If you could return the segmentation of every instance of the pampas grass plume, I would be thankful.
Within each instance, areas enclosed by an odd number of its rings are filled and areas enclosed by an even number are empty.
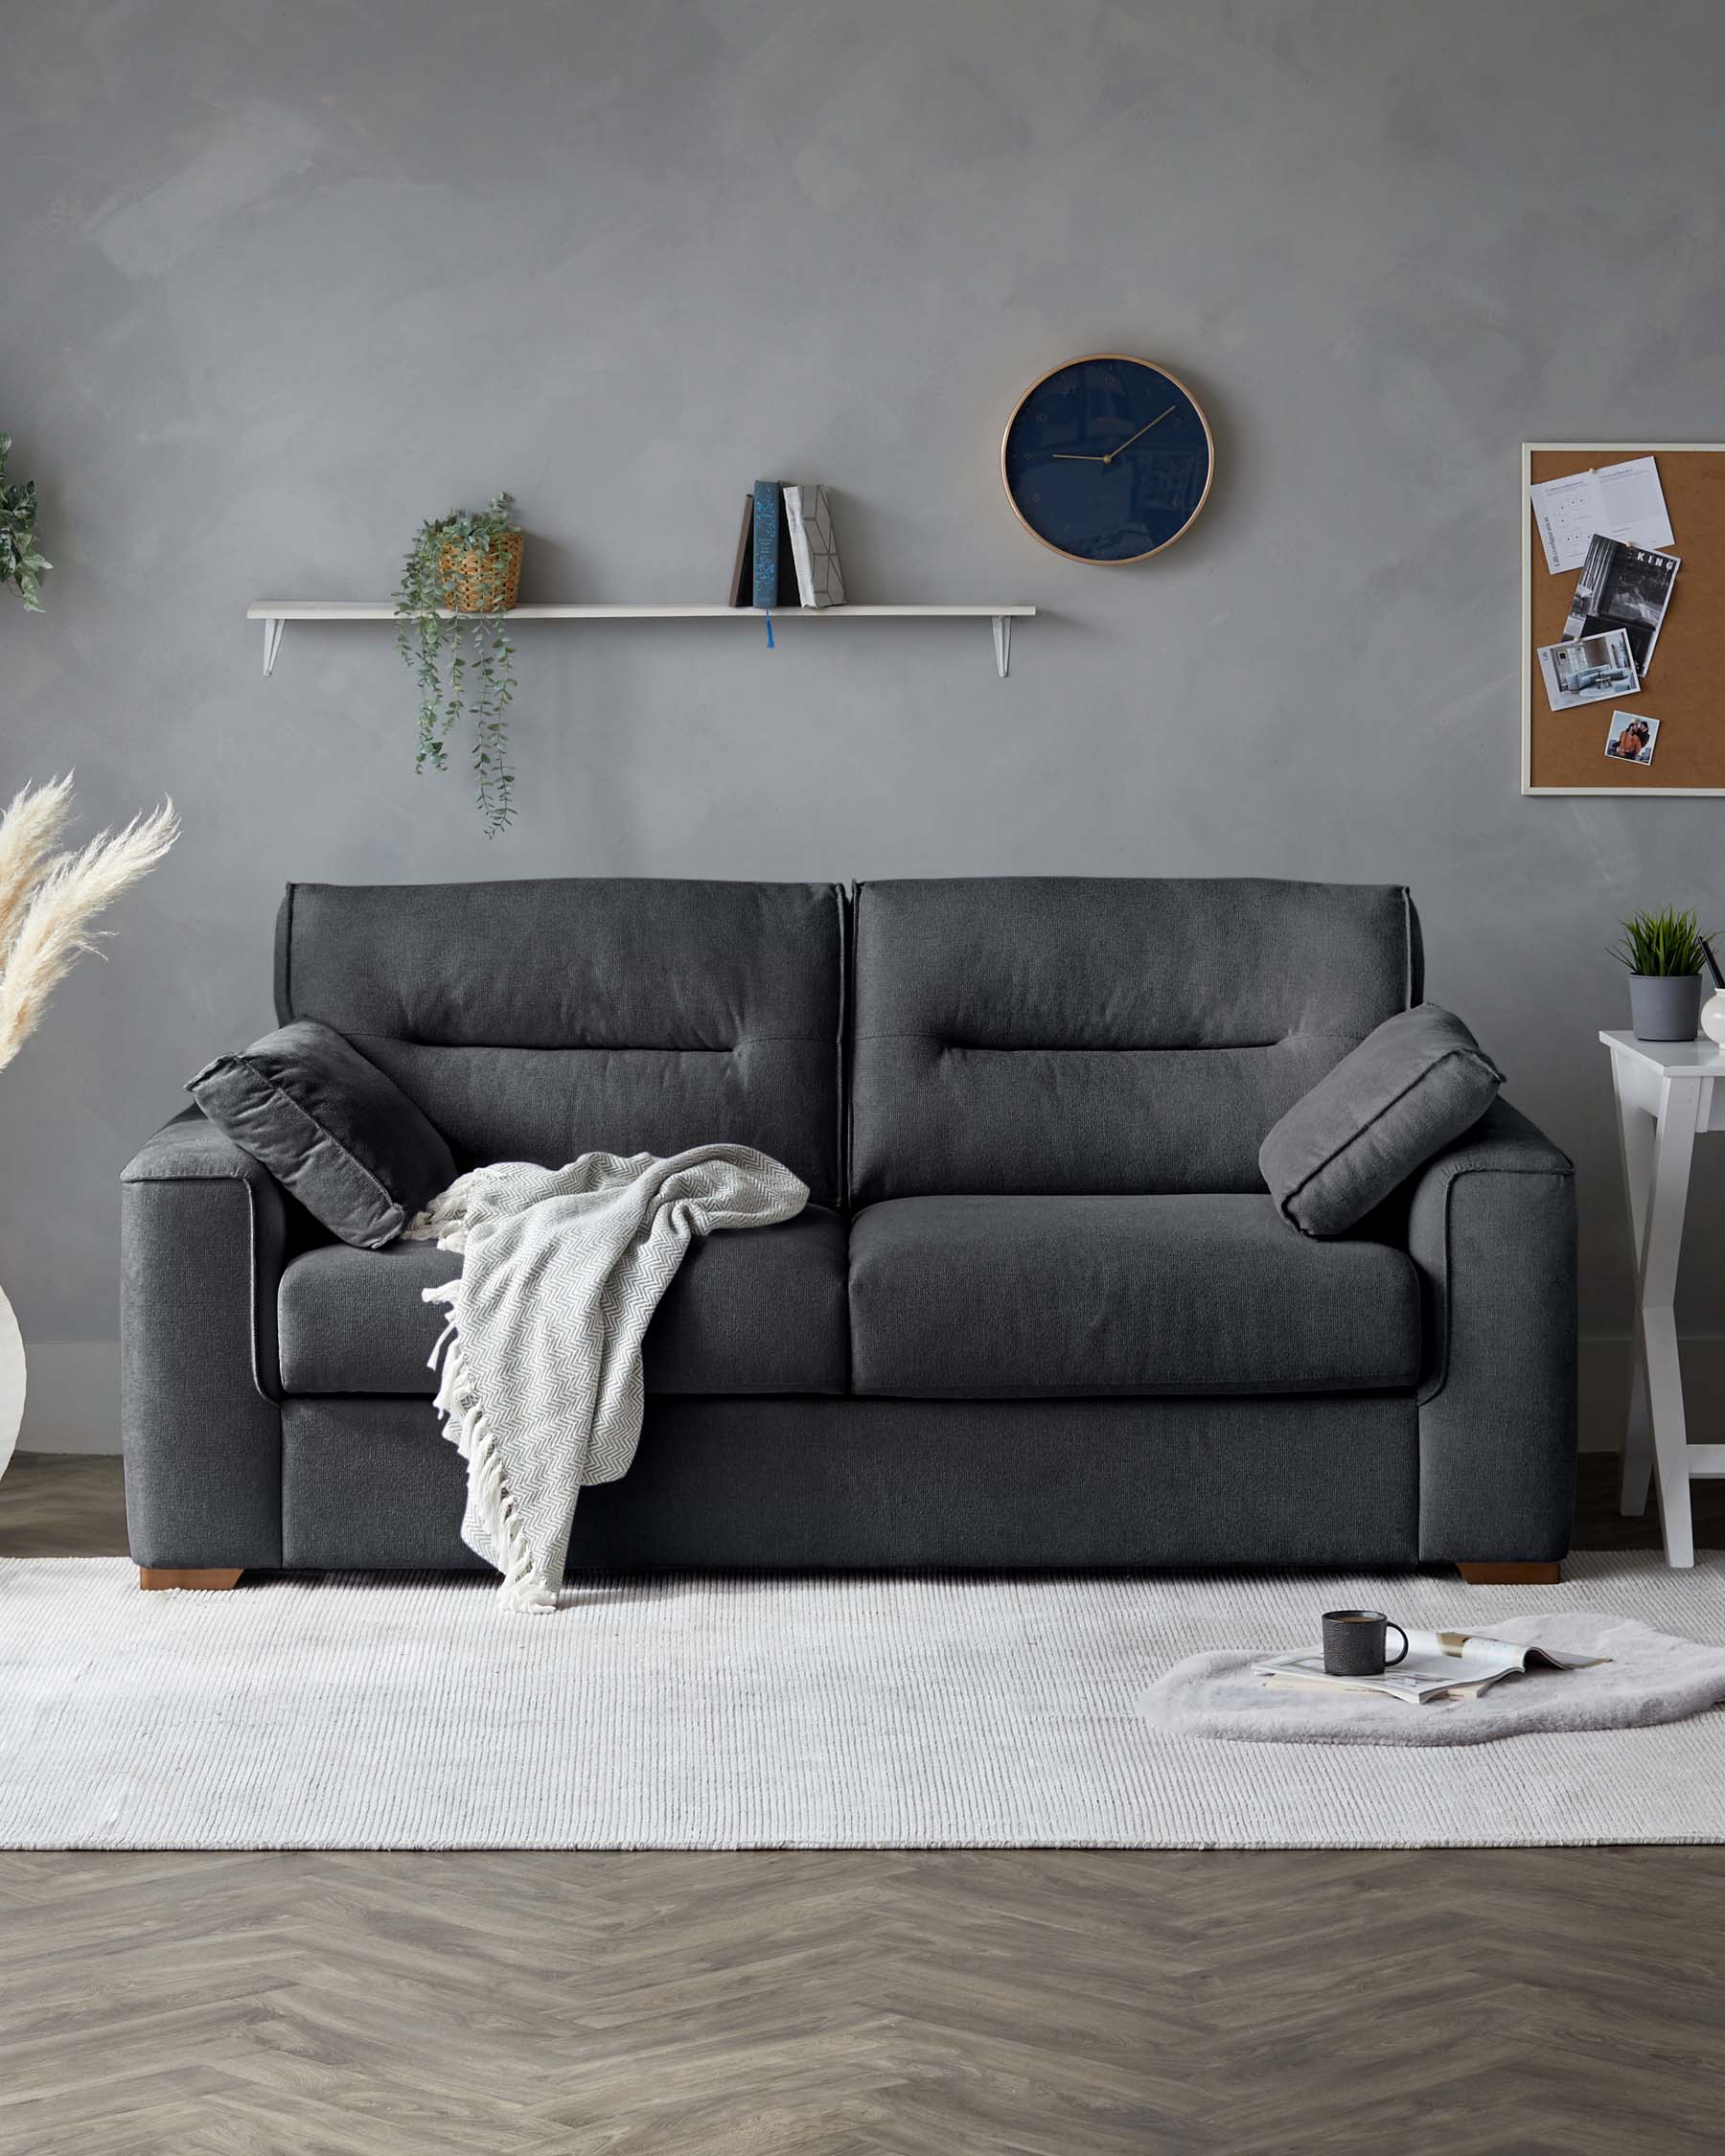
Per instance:
[[[22,789],[0,818],[0,1069],[10,1064],[38,1023],[49,997],[80,956],[99,948],[95,918],[160,861],[178,837],[180,827],[171,800],[150,814],[138,816],[117,833],[103,832],[78,851],[54,852],[72,809],[71,774],[42,786]]]

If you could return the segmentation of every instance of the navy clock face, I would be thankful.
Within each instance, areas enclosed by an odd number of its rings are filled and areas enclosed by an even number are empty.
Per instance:
[[[1010,502],[1031,534],[1054,550],[1087,562],[1120,563],[1142,560],[1176,540],[1193,522],[1208,496],[1213,469],[1213,449],[1208,423],[1192,397],[1172,376],[1146,361],[1119,356],[1093,356],[1067,362],[1032,385],[1008,421],[1001,447],[1001,472]]]

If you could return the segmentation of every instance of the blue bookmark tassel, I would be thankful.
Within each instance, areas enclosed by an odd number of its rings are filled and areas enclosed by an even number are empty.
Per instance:
[[[767,644],[769,651],[774,648],[774,642],[770,611],[766,609]]]

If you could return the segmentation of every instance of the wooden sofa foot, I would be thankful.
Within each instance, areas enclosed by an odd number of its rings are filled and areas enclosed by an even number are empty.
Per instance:
[[[1560,1563],[1553,1561],[1487,1561],[1484,1562],[1458,1562],[1457,1569],[1465,1584],[1475,1586],[1501,1585],[1551,1585],[1560,1583]]]
[[[139,1572],[139,1586],[144,1591],[175,1590],[223,1591],[232,1589],[242,1576],[242,1568],[173,1569],[142,1567]]]

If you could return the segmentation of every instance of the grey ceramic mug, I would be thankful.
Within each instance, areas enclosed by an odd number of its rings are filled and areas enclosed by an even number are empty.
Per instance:
[[[1325,1613],[1322,1618],[1323,1663],[1326,1672],[1333,1675],[1376,1676],[1406,1659],[1409,1643],[1405,1630],[1378,1611],[1347,1610]],[[1401,1649],[1390,1662],[1386,1660],[1387,1631],[1393,1629],[1401,1639]]]

